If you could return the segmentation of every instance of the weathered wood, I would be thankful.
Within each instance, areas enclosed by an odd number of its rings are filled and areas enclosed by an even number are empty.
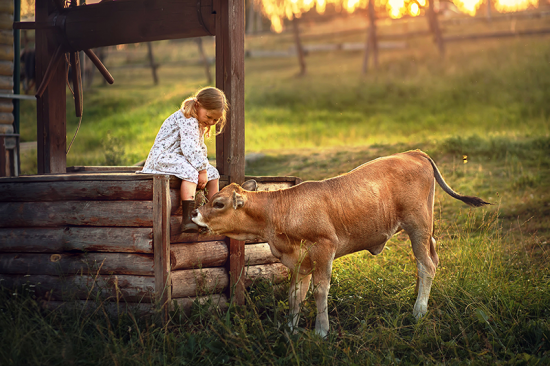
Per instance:
[[[153,205],[151,201],[69,201],[65,202],[0,202],[0,227],[23,227],[64,226],[68,225],[81,226],[111,226],[134,227],[152,227]]]
[[[10,13],[13,14],[14,10],[14,2],[11,0],[1,0],[0,3],[0,12]]]
[[[136,173],[136,171],[141,171],[143,167],[137,166],[72,166],[67,168],[67,173],[105,173],[109,172],[122,173],[122,172],[129,173]],[[148,179],[153,179],[153,174],[141,174],[140,176],[148,177]]]
[[[104,2],[64,10],[64,16],[65,32],[68,43],[74,50],[88,49],[112,45],[194,37],[213,35],[215,27],[214,16],[212,10],[212,0],[189,0],[169,1],[165,0],[149,1],[120,1]]]
[[[173,299],[171,310],[177,310],[173,303],[177,305],[178,309],[182,310],[185,314],[190,315],[192,310],[193,304],[197,303],[203,306],[210,304],[210,310],[213,311],[218,310],[224,312],[228,309],[228,302],[227,297],[223,294],[213,294],[209,296],[197,297],[177,298]]]
[[[0,61],[13,61],[14,57],[14,55],[13,46],[7,45],[0,45]]]
[[[172,291],[172,298],[178,298],[204,295],[209,294],[218,294],[225,290],[229,284],[229,275],[224,268],[219,267],[217,268],[206,268],[200,269],[172,271],[171,273]]]
[[[0,30],[0,44],[7,45],[13,45],[14,41],[14,37],[13,30],[11,29],[9,30]],[[13,61],[13,59],[11,60],[7,60],[9,63],[9,61]]]
[[[223,133],[216,136],[216,166],[220,174],[228,175],[230,182],[242,183],[245,177],[244,132],[244,95],[244,17],[245,11],[244,2],[237,0],[216,0],[214,5],[216,13],[216,86],[224,92],[231,107],[227,115],[226,125]]]
[[[92,173],[59,174],[39,175],[23,176],[0,179],[0,183],[8,183],[31,182],[35,183],[38,182],[50,182],[73,181],[99,181],[103,182],[114,181],[132,181],[147,180],[152,181],[154,176],[146,174],[139,174],[120,172],[90,172]]]
[[[171,216],[170,221],[170,241],[172,244],[179,243],[191,243],[209,241],[213,241],[222,240],[226,237],[223,236],[207,234],[191,233],[182,233],[180,228],[182,220],[181,216]]]
[[[13,10],[10,12],[0,12],[0,29],[5,30],[11,30],[13,27]]]
[[[117,274],[134,275],[153,276],[153,256],[149,254],[99,253],[58,253],[52,254],[30,253],[0,253],[0,273],[6,274],[23,275],[50,275],[54,276],[59,275],[84,274]]]
[[[108,315],[112,317],[117,317],[121,314],[126,314],[130,313],[136,317],[139,316],[150,316],[154,314],[156,310],[154,304],[146,302],[136,303],[121,301],[95,301],[85,300],[63,301],[51,300],[40,302],[40,305],[51,311],[59,310],[64,312],[69,311],[83,311],[86,313],[101,311],[105,310]]]
[[[285,281],[287,278],[289,273],[289,269],[281,263],[273,263],[271,264],[260,265],[252,266],[247,266],[245,276],[245,283],[247,287],[251,285],[256,281],[260,279],[265,279],[273,281],[274,284],[279,283]]]
[[[297,52],[300,69],[299,75],[304,75],[307,73],[307,69],[305,61],[305,52],[301,40],[299,27],[299,23],[298,19],[295,14],[293,14],[292,21],[293,31],[296,49]]]
[[[9,75],[11,76],[0,76],[0,89],[5,90],[12,90],[14,85],[13,80],[13,76]]]
[[[109,298],[113,300],[120,299],[130,302],[136,302],[149,301],[153,299],[154,289],[154,277],[150,276],[137,276],[123,275],[101,276],[78,275],[68,276],[30,275],[27,276],[0,274],[0,280],[3,286],[7,288],[12,288],[25,285],[25,289],[34,290],[37,296],[44,296],[50,299],[57,300],[94,299],[99,298],[104,299]]]
[[[57,173],[65,173],[66,167],[66,93],[65,78],[66,64],[63,56],[53,64],[53,77],[43,95],[37,99],[37,142],[38,174]],[[48,64],[58,46],[51,36],[51,30],[37,29],[35,33],[36,47],[36,84],[40,85],[45,78]],[[52,1],[37,1],[35,7],[35,16],[36,22],[46,22],[51,12],[56,9]]]
[[[130,180],[126,181],[68,181],[46,182],[7,182],[0,185],[0,201],[19,202],[31,201],[35,202],[42,201],[51,201],[104,200],[148,200],[152,201],[153,197],[152,182],[147,180],[133,181]]]
[[[14,119],[14,117],[12,113],[8,113],[0,112],[0,124],[9,125],[10,125],[13,123]]]
[[[4,113],[8,113],[12,114],[13,110],[13,103],[11,100],[7,99],[1,100],[0,98],[0,112]]]
[[[14,66],[12,61],[0,61],[0,75],[5,76],[13,76]]]
[[[245,261],[246,265],[250,266],[280,262],[272,253],[268,243],[261,243],[259,244],[251,244],[245,245]]]
[[[104,252],[145,253],[153,253],[152,228],[98,227],[58,227],[56,228],[0,228],[0,252],[33,253],[55,253],[73,251]]]
[[[168,307],[171,300],[170,271],[170,205],[169,182],[169,176],[165,175],[155,175],[153,186],[154,199],[153,222],[154,248],[154,257],[155,293],[155,297],[163,309],[163,320],[167,321],[169,316]]]
[[[245,246],[244,241],[235,240],[231,238],[227,238],[226,241],[229,247],[229,264],[230,284],[233,298],[236,304],[244,304],[245,278]]]
[[[219,267],[225,264],[229,255],[229,251],[225,242],[223,241],[211,241],[209,242],[203,242],[179,244],[172,244],[170,248],[170,261],[172,270],[176,270],[196,268]]]

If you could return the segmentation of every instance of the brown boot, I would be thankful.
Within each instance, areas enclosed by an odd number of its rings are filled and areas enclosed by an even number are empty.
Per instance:
[[[194,210],[195,202],[194,200],[182,200],[182,217],[181,232],[188,233],[198,233],[200,227],[191,220],[191,212]]]

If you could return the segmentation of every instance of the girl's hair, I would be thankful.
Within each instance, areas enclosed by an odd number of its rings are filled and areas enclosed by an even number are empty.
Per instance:
[[[223,130],[226,120],[226,112],[228,111],[229,107],[225,94],[221,90],[214,87],[206,87],[199,90],[195,95],[184,100],[181,106],[183,113],[186,118],[194,117],[197,118],[197,103],[208,111],[214,110],[223,112],[216,125],[216,134],[220,134]],[[206,134],[208,138],[210,134],[210,126],[206,126]]]

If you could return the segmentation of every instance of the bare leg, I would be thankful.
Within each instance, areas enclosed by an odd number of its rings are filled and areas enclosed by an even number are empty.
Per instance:
[[[219,190],[219,179],[213,179],[215,180],[208,181],[206,186],[207,194],[207,200],[210,201],[213,195],[215,195]]]
[[[194,200],[196,191],[197,184],[183,180],[180,189],[181,199],[182,201],[189,200]]]

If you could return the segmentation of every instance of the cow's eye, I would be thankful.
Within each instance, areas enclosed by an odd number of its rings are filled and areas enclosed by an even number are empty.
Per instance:
[[[224,208],[224,204],[218,201],[219,202],[214,202],[213,205],[214,208],[218,209],[222,209]]]

